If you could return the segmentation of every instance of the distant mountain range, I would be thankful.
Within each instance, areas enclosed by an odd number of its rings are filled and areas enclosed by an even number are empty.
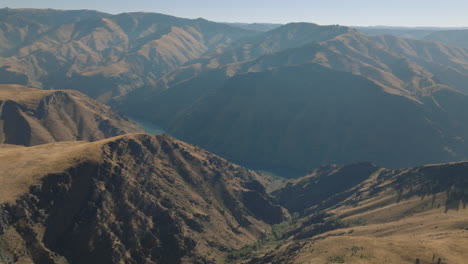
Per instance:
[[[468,48],[468,27],[450,28],[426,27],[416,27],[412,28],[404,27],[393,27],[377,26],[375,27],[353,27],[363,33],[367,35],[392,35],[400,37],[420,39],[421,40],[425,40],[436,41],[451,45],[458,46],[465,48]]]
[[[282,24],[268,23],[230,23],[224,22],[224,24],[225,24],[236,27],[252,30],[255,30],[265,32],[276,28],[282,26]]]
[[[151,13],[128,13],[117,15],[110,15],[89,11],[23,10],[4,9],[0,11],[0,39],[3,44],[0,48],[0,79],[2,83],[16,83],[37,88],[56,89],[72,89],[79,90],[101,101],[106,102],[133,89],[144,86],[150,86],[164,74],[176,69],[188,61],[199,57],[226,44],[243,37],[256,34],[256,32],[200,19],[192,20]]]
[[[110,104],[131,116],[154,124],[176,136],[246,165],[300,174],[323,164],[371,161],[387,167],[410,166],[427,163],[462,160],[468,156],[467,133],[465,110],[468,78],[468,51],[463,48],[432,41],[411,39],[388,35],[367,36],[351,28],[334,25],[322,26],[310,23],[293,23],[285,25],[269,25],[273,29],[265,32],[198,19],[193,20],[152,13],[128,13],[113,15],[92,11],[69,11],[22,9],[1,9],[0,36],[3,40],[0,49],[0,83],[12,83],[45,89],[76,89],[99,101]],[[429,34],[423,37],[462,43],[464,30],[447,30]],[[385,30],[401,30],[397,28],[381,28]]]
[[[304,23],[286,25],[260,35],[238,41],[221,51],[200,59],[165,76],[154,88],[137,90],[122,103],[125,110],[162,126],[172,134],[241,163],[266,168],[306,171],[324,164],[369,160],[386,166],[397,167],[465,159],[468,153],[468,146],[464,145],[466,132],[464,124],[466,101],[468,69],[467,50],[434,42],[387,36],[367,37],[350,28],[337,26],[322,26]]]
[[[179,18],[155,13],[128,13],[112,15],[90,10],[72,11],[25,9],[0,9],[0,263],[147,263],[151,264],[286,263],[466,263],[468,248],[468,162],[468,51],[465,47],[466,30],[384,28],[356,29],[336,25],[322,26],[313,23],[269,24],[229,24]],[[176,137],[143,134],[140,127],[123,114],[164,129]],[[291,180],[273,174],[297,176]]]

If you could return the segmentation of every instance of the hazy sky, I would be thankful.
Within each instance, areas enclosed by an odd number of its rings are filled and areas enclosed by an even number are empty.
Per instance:
[[[301,22],[314,22],[319,24],[364,25],[423,26],[468,27],[468,0],[355,0],[232,0],[228,1],[218,0],[128,0],[124,1],[120,0],[111,1],[105,0],[0,0],[0,7],[21,8],[25,7],[67,9],[93,9],[111,13],[118,13],[136,11],[157,12],[181,17],[192,18],[202,17],[214,21],[237,22],[269,22],[274,23]]]

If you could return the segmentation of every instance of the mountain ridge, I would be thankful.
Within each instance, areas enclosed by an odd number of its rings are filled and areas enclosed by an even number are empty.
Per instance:
[[[303,172],[325,164],[334,163],[343,164],[365,160],[391,167],[401,167],[440,161],[461,160],[465,156],[464,144],[454,138],[463,137],[462,114],[449,103],[457,98],[457,107],[464,105],[465,95],[444,86],[434,86],[425,90],[419,99],[393,92],[364,77],[341,71],[336,71],[313,63],[278,68],[226,77],[222,70],[209,71],[187,82],[183,82],[154,96],[145,95],[152,108],[145,107],[146,103],[140,102],[132,113],[141,113],[148,120],[152,120],[163,127],[170,133],[184,140],[196,143],[214,152],[240,162],[246,162],[265,169],[282,168]],[[440,136],[440,131],[449,134],[450,138]],[[427,138],[431,138],[431,144],[426,143]]]
[[[256,34],[256,32],[242,29],[201,19],[185,19],[161,14],[160,13],[125,13],[117,15],[97,15],[68,23],[59,24],[54,27],[47,27],[28,41],[20,40],[16,45],[17,52],[12,52],[0,59],[0,75],[8,77],[8,81],[39,88],[60,89],[64,88],[79,90],[94,98],[106,102],[141,86],[150,85],[163,74],[173,70],[189,60],[197,58],[209,50],[216,48],[244,36]],[[36,12],[55,12],[62,14],[57,11],[40,10]]]
[[[327,27],[301,23],[285,25],[263,35],[289,35],[289,29],[297,27],[327,32],[330,27],[333,32],[316,42],[306,42],[293,47],[297,30],[292,30],[290,42],[284,49],[267,53],[265,47],[248,46],[259,38],[261,45],[262,35],[242,40],[212,57],[201,58],[161,78],[156,86],[137,90],[118,103],[123,111],[155,123],[184,140],[191,141],[219,154],[242,163],[266,169],[287,167],[303,172],[324,164],[334,163],[343,164],[360,161],[370,161],[386,167],[400,167],[421,165],[427,163],[463,160],[466,156],[464,144],[457,140],[464,136],[463,116],[451,106],[454,102],[459,109],[464,107],[466,70],[466,50],[434,42],[413,40],[388,36],[384,37],[367,37],[350,28],[335,26]],[[318,116],[312,120],[298,120],[298,113],[283,119],[281,125],[270,116],[254,117],[268,110],[278,117],[287,114],[289,106],[284,102],[296,100],[293,94],[286,92],[302,89],[304,100],[314,101],[325,93],[313,94],[328,83],[314,82],[313,78],[321,79],[317,71],[305,69],[317,69],[321,67],[327,68],[338,76],[349,74],[362,77],[375,85],[377,91],[383,91],[380,103],[367,113],[351,118],[342,117],[354,111],[352,107],[345,113],[333,111],[342,105],[326,105],[317,101],[323,111],[341,117],[341,121],[334,121],[340,133],[353,133],[327,142],[328,146],[341,145],[335,149],[321,149],[323,155],[307,162],[300,162],[320,148],[320,142],[312,136],[306,138],[302,134],[313,135],[319,132],[313,130],[309,124],[325,124],[330,121],[323,116]],[[386,148],[414,146],[404,151],[383,151],[381,155],[377,155],[378,149],[369,149],[366,157],[350,154],[351,159],[338,158],[368,145],[363,126],[381,131],[366,135],[374,140],[371,146],[388,144]],[[346,84],[342,84],[335,92],[337,97],[346,100],[355,100],[355,106],[364,103],[375,104],[367,93],[358,98],[351,96],[345,97],[341,94],[347,92]],[[273,72],[285,72],[295,67],[303,75],[286,76],[265,77],[259,85],[259,79]],[[294,142],[288,134],[303,139],[301,143],[293,144],[296,148],[281,148],[277,141]],[[426,149],[420,153],[408,156],[403,163],[396,162],[402,154],[421,148]],[[283,94],[277,98],[272,96],[275,92],[278,82],[283,85]],[[231,141],[226,138],[239,129],[236,136],[237,145],[227,146]],[[248,103],[249,98],[241,100],[241,93],[251,94],[257,101]],[[233,81],[247,77],[252,79],[234,86]],[[258,50],[263,54],[250,59],[251,51]],[[243,113],[245,122],[236,119],[236,113]],[[269,105],[262,110],[257,107],[258,102]],[[292,104],[299,109],[308,103]],[[343,145],[337,144],[349,137],[349,142]],[[425,143],[421,142],[426,136],[433,139]],[[239,45],[243,52],[232,52]],[[383,159],[390,152],[395,158]],[[252,134],[257,136],[255,142],[250,142]],[[403,104],[396,108],[390,101]],[[277,102],[274,107],[265,98]],[[296,151],[302,154],[286,156]],[[244,50],[247,57],[242,62]],[[416,139],[415,134],[425,135]],[[216,104],[222,98],[224,104]],[[228,99],[227,92],[231,95],[232,100]],[[312,35],[304,38],[318,38]],[[256,124],[251,118],[258,118]],[[220,57],[227,58],[223,63]],[[323,156],[331,157],[324,161]],[[274,155],[283,155],[281,159]],[[330,132],[337,129],[330,127]]]
[[[125,117],[115,113],[109,107],[96,102],[77,91],[63,90],[40,90],[18,85],[0,85],[0,143],[25,145],[27,146],[48,143],[57,141],[84,140],[93,141],[131,132],[138,132],[143,130],[139,126]]]
[[[99,261],[105,263],[124,261],[128,263],[190,263],[198,262],[219,263],[228,249],[240,247],[264,236],[273,225],[286,219],[290,216],[268,196],[262,186],[257,180],[258,174],[230,163],[195,146],[175,140],[167,136],[152,136],[145,134],[130,134],[94,142],[62,142],[30,147],[11,147],[7,145],[0,146],[2,184],[1,201],[0,241],[2,253],[0,259],[7,261],[14,259],[25,261],[55,263]],[[16,164],[11,163],[19,154],[21,158]],[[46,168],[38,160],[50,164]],[[21,177],[8,177],[16,174]]]
[[[282,242],[274,250],[252,253],[244,259],[240,259],[238,263],[303,263],[308,261],[322,263],[373,263],[378,262],[395,263],[463,263],[465,257],[467,236],[466,223],[467,185],[466,176],[467,162],[454,162],[456,163],[426,165],[413,168],[392,170],[381,168],[369,163],[361,163],[342,166],[333,165],[320,167],[311,174],[289,182],[277,192],[280,202],[292,211],[297,210],[298,219],[282,236]],[[339,188],[333,192],[334,183]],[[302,206],[294,208],[287,205]]]

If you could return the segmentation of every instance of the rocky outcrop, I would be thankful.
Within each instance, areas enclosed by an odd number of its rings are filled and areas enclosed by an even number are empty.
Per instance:
[[[2,192],[0,215],[0,260],[8,263],[16,261],[45,263],[220,263],[227,251],[253,242],[269,233],[270,225],[284,221],[289,215],[267,195],[263,187],[256,179],[259,175],[193,146],[173,139],[167,136],[151,136],[143,134],[132,134],[92,143],[57,143],[31,147],[0,148],[0,155],[3,160],[29,153],[38,156],[29,158],[34,161],[44,152],[51,152],[65,148],[68,154],[47,158],[48,168],[44,169],[44,164],[32,164],[26,161],[26,172],[42,167],[41,174],[29,177],[23,170],[0,174],[6,177],[16,173],[24,176],[9,182],[9,186],[17,186],[18,181],[28,182],[29,192]]]

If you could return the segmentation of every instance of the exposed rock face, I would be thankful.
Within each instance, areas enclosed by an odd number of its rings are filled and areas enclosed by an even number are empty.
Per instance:
[[[13,144],[29,146],[59,141],[78,140],[94,141],[131,132],[140,132],[141,130],[136,124],[110,110],[110,108],[95,101],[76,91],[59,91],[51,90],[45,91],[17,85],[0,85],[0,143]]]
[[[4,162],[1,173],[3,180],[0,215],[0,236],[1,260],[8,263],[18,261],[42,263],[221,263],[225,252],[252,242],[268,233],[271,225],[287,220],[288,214],[266,194],[263,186],[256,180],[259,175],[193,146],[165,136],[152,136],[141,134],[133,134],[92,143],[74,142],[56,143],[31,147],[0,147],[0,156]],[[6,165],[8,160],[13,159],[21,154],[25,165],[15,169]],[[43,157],[44,153],[61,151],[61,155]],[[49,166],[32,162],[42,158]],[[6,186],[10,186],[10,191],[5,191]],[[13,175],[20,175],[16,180]]]

